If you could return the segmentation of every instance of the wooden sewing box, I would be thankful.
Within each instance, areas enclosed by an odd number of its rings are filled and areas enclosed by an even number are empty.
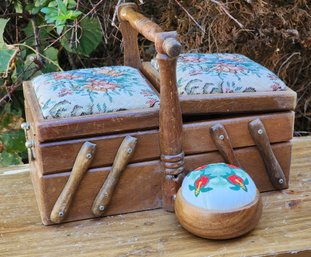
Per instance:
[[[50,218],[51,212],[68,179],[81,146],[86,142],[96,144],[95,156],[80,184],[64,222],[93,218],[92,205],[110,170],[119,147],[125,137],[129,135],[137,139],[136,148],[112,195],[111,203],[105,212],[104,216],[161,208],[172,211],[176,192],[184,175],[188,172],[204,164],[231,161],[234,154],[239,163],[252,177],[261,192],[286,188],[288,184],[291,160],[291,140],[293,135],[294,115],[296,100],[296,93],[289,89],[285,91],[236,93],[184,96],[176,97],[176,58],[165,57],[165,53],[160,50],[163,74],[159,74],[149,63],[141,63],[138,56],[136,30],[159,45],[159,40],[152,35],[159,30],[152,22],[148,21],[147,25],[132,22],[133,14],[123,15],[122,23],[133,37],[123,34],[125,53],[125,64],[139,68],[157,92],[161,87],[160,108],[135,110],[89,115],[79,117],[52,119],[44,119],[30,81],[24,83],[26,117],[29,124],[26,130],[28,141],[32,143],[29,147],[31,175],[43,224],[48,225],[53,223]],[[131,51],[125,50],[130,45]],[[126,4],[124,9],[132,6]],[[142,19],[139,15],[135,19]],[[183,115],[181,120],[180,109]]]

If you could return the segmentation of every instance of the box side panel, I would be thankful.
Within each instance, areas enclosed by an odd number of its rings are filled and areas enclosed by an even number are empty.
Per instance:
[[[111,204],[107,210],[106,215],[111,215],[153,209],[161,207],[161,170],[160,161],[151,161],[149,162],[136,163],[128,166],[121,178],[113,196]],[[84,177],[72,204],[72,206],[65,221],[69,221],[85,219],[94,217],[91,211],[92,204],[111,167],[91,169]],[[39,205],[42,219],[44,224],[52,224],[49,218],[52,208],[68,179],[70,172],[43,176],[38,173],[35,173],[37,177],[35,181],[35,185],[37,192],[40,196],[39,200],[42,202]],[[254,180],[257,186],[261,192],[272,190],[274,189],[269,181],[263,161],[256,147],[253,146],[234,150],[242,166],[250,175]],[[220,162],[224,161],[219,152],[211,152],[200,154],[186,156],[185,161],[186,170],[189,171],[204,164]],[[291,142],[272,144],[273,150],[284,172],[287,179],[289,178],[291,148]]]
[[[93,161],[91,167],[111,166],[119,146],[126,135],[131,135],[137,138],[138,141],[135,152],[131,160],[132,163],[151,160],[159,159],[160,154],[159,141],[159,134],[158,130],[149,130],[151,131],[136,132],[118,135],[106,136],[73,140],[69,140],[50,143],[39,144],[36,148],[37,152],[37,160],[42,166],[43,174],[48,174],[62,172],[72,169],[76,157],[80,148],[85,141],[89,141],[97,145],[96,153]],[[255,145],[248,129],[248,123],[257,118],[261,119],[266,129],[269,139],[271,143],[284,142],[292,139],[294,115],[292,111],[282,113],[268,114],[242,117],[190,123],[184,125],[183,132],[183,149],[186,155],[200,153],[209,152],[217,150],[216,146],[210,133],[210,127],[217,123],[223,124],[227,131],[232,144],[233,148],[240,148]]]
[[[104,215],[109,215],[126,213],[159,208],[161,207],[161,170],[159,161],[148,162],[132,164],[127,167],[122,176],[113,195],[111,203]],[[76,194],[67,217],[65,221],[79,220],[96,217],[92,213],[91,208],[94,200],[112,167],[93,169],[89,170],[83,179]],[[44,224],[51,224],[50,217],[50,213],[68,178],[70,173],[61,173],[59,174],[49,175],[43,176],[37,173],[39,182],[36,186],[39,187],[38,191],[43,196],[41,206],[41,214],[44,213],[41,217]]]

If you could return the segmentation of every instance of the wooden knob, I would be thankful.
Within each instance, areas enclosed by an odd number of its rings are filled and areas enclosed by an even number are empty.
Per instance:
[[[162,47],[166,54],[171,57],[177,57],[181,52],[181,44],[174,38],[168,38],[164,40]]]

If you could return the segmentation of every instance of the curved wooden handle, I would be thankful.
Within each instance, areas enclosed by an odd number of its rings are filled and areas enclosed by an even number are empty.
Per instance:
[[[66,184],[56,202],[53,208],[51,213],[50,218],[53,223],[59,223],[63,221],[66,216],[71,204],[75,194],[84,175],[88,169],[89,166],[94,157],[96,146],[95,144],[89,142],[85,142],[82,146],[76,158],[72,171]]]
[[[240,167],[240,164],[234,153],[229,136],[228,135],[226,130],[223,125],[218,123],[218,124],[213,125],[210,129],[211,134],[217,148],[227,163]]]
[[[137,31],[149,40],[155,43],[157,52],[166,54],[171,57],[176,57],[180,54],[181,50],[181,44],[176,40],[177,34],[175,31],[169,32],[163,32],[160,26],[155,23],[137,11],[137,5],[133,3],[124,3],[119,6],[118,11],[118,16],[120,21],[125,21],[129,23],[133,29]],[[127,34],[123,32],[124,36]]]
[[[269,139],[264,126],[260,119],[256,119],[249,123],[249,130],[252,137],[255,142],[264,162],[266,168],[271,182],[273,186],[277,189],[282,189],[287,188],[287,183],[286,178],[282,169],[272,150]]]
[[[111,200],[113,192],[119,180],[122,171],[126,168],[127,164],[134,152],[137,141],[136,137],[126,136],[119,148],[113,163],[112,169],[109,174],[100,190],[95,199],[92,207],[92,211],[95,216],[101,216],[107,208]]]
[[[120,20],[126,21],[130,23],[132,27],[149,40],[155,43],[155,39],[156,33],[162,32],[162,31],[161,27],[147,18],[142,14],[137,11],[137,5],[133,3],[122,3],[118,9],[118,16]]]

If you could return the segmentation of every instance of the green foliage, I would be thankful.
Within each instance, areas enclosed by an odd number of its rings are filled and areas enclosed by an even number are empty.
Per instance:
[[[72,53],[88,56],[94,51],[102,40],[101,34],[100,25],[98,20],[93,18],[89,18],[85,17],[80,23],[80,27],[78,31],[79,44],[76,47],[71,41],[71,33],[66,33],[62,39],[61,38],[61,43],[65,48],[68,51]]]
[[[27,153],[25,146],[25,138],[23,130],[20,129],[20,125],[22,120],[20,113],[12,108],[10,104],[7,104],[5,108],[0,112],[0,166],[4,166],[16,164],[21,164]]]
[[[50,23],[55,24],[56,28],[58,34],[61,34],[65,26],[67,21],[72,21],[77,19],[82,13],[81,11],[77,10],[70,10],[70,8],[74,8],[76,4],[75,1],[66,1],[56,0],[49,3],[48,7],[45,7],[40,10],[45,14],[45,19],[47,23]],[[48,1],[43,1],[46,2]]]
[[[4,41],[3,36],[4,30],[6,25],[9,20],[7,19],[0,19],[0,57],[1,55],[0,62],[0,74],[5,73],[9,67],[10,62],[15,55],[16,53],[16,49],[13,48],[8,46],[7,45]]]
[[[0,46],[1,48],[5,46],[6,45],[4,41],[3,36],[4,30],[6,25],[9,20],[10,19],[4,19],[0,18]]]
[[[23,98],[21,87],[21,83],[43,73],[59,71],[62,69],[59,64],[69,57],[79,59],[92,54],[103,41],[99,20],[92,12],[92,16],[88,17],[84,14],[89,13],[87,9],[81,10],[80,6],[92,8],[90,2],[79,3],[79,9],[75,0],[36,0],[30,1],[10,0],[6,7],[11,14],[13,9],[19,15],[6,17],[5,13],[1,16],[7,19],[0,19],[0,166],[7,165],[18,164],[24,162],[27,158],[27,152],[24,145],[25,141],[24,133],[20,128],[20,124],[24,121]]]

